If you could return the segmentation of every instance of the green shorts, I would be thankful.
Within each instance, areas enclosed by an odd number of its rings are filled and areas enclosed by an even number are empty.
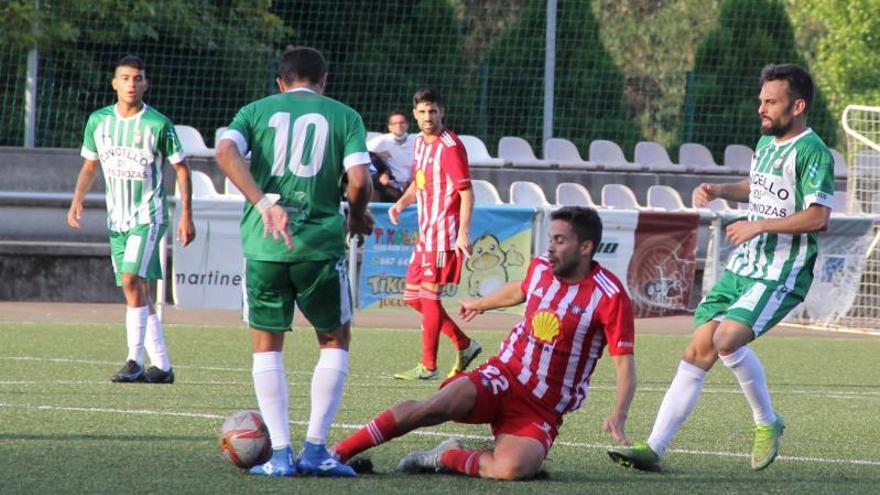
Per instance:
[[[119,232],[111,231],[109,237],[112,261],[117,286],[122,286],[122,273],[134,274],[144,279],[159,279],[163,277],[160,261],[160,242],[166,231],[167,225],[145,224],[137,226],[126,232]]]
[[[735,274],[726,269],[725,272],[699,304],[694,315],[694,326],[697,327],[709,321],[727,319],[734,320],[751,328],[757,338],[776,325],[793,309],[803,301],[803,296],[793,293],[780,282],[749,278]]]
[[[346,264],[345,259],[296,262],[292,263],[263,261],[245,259],[245,279],[243,285],[243,319],[250,327],[274,333],[289,331],[292,323],[295,303],[318,332],[334,331],[352,319],[352,305]]]

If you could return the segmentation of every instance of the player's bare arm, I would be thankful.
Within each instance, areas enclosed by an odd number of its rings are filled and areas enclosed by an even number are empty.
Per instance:
[[[372,192],[372,182],[370,178],[369,168],[367,164],[361,164],[352,167],[347,170],[348,181],[347,192],[347,196],[349,204],[349,215],[348,219],[349,229],[349,233],[362,236],[366,236],[372,233],[374,223],[374,219],[367,208]]]
[[[191,175],[190,169],[186,161],[174,164],[179,192],[179,206],[181,214],[177,229],[176,239],[185,247],[194,240],[196,235],[195,227],[192,219],[191,196],[192,196]]]
[[[526,301],[526,295],[522,290],[521,285],[522,281],[512,281],[503,286],[502,288],[486,296],[476,299],[468,299],[460,300],[460,304],[459,315],[466,321],[470,321],[476,316],[488,310],[503,308],[514,306],[521,304]]]
[[[615,367],[616,379],[615,406],[611,414],[603,420],[603,428],[605,432],[610,434],[616,443],[627,445],[631,444],[625,432],[625,425],[629,410],[636,388],[636,372],[634,356],[629,354],[611,356]]]
[[[82,217],[83,207],[83,203],[85,196],[92,187],[97,176],[99,162],[95,160],[85,160],[78,176],[73,197],[71,203],[67,216],[67,222],[70,227],[77,229],[81,227],[80,221]]]
[[[745,179],[736,183],[722,184],[718,184],[702,183],[699,185],[695,195],[695,206],[700,207],[705,207],[707,203],[715,199],[722,199],[744,203],[749,202],[750,186],[749,179]]]
[[[389,217],[393,225],[399,225],[399,216],[406,207],[416,202],[416,184],[414,180],[407,188],[399,200],[390,207],[388,211]]]
[[[260,211],[264,226],[264,238],[271,234],[274,240],[283,240],[286,246],[292,250],[293,247],[291,234],[289,230],[287,214],[283,208],[276,204],[277,198],[273,200],[266,195],[255,182],[244,158],[233,141],[228,139],[222,139],[216,148],[216,159],[221,170],[253,205]]]
[[[735,245],[742,244],[763,233],[792,234],[800,234],[825,230],[829,221],[831,212],[830,208],[817,204],[812,204],[811,206],[790,216],[779,218],[764,219],[751,222],[745,221],[735,222],[727,227],[726,234],[729,241]]]
[[[460,223],[457,235],[455,248],[459,255],[466,259],[470,256],[472,249],[470,238],[470,228],[474,202],[473,188],[469,188],[459,191],[460,199]]]

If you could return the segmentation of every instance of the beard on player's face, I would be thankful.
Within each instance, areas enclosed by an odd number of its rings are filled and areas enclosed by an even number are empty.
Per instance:
[[[768,115],[762,115],[761,134],[766,135],[770,135],[776,137],[782,137],[789,133],[794,126],[795,121],[793,112],[794,106],[794,102],[791,102],[781,115],[775,118]],[[768,119],[770,123],[765,123],[763,119]]]

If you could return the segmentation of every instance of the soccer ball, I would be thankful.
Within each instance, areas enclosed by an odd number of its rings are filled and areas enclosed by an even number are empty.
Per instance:
[[[234,413],[223,422],[220,438],[220,447],[223,458],[229,462],[240,468],[247,468],[267,462],[271,455],[271,444],[267,428],[259,412],[252,410],[245,410]]]

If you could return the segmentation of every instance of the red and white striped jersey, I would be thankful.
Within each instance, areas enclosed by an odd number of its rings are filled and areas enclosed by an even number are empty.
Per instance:
[[[417,137],[414,146],[413,179],[416,187],[420,240],[416,250],[431,252],[454,250],[460,218],[460,191],[471,187],[467,155],[464,146],[453,131],[446,129],[431,143],[426,143],[422,134]]]
[[[581,407],[587,396],[590,378],[607,343],[611,355],[633,354],[634,348],[634,320],[631,301],[624,287],[612,273],[594,262],[590,273],[578,283],[570,284],[555,278],[547,257],[541,256],[533,260],[521,287],[527,298],[524,318],[502,343],[499,356],[522,387],[547,408],[559,414],[566,414]]]

